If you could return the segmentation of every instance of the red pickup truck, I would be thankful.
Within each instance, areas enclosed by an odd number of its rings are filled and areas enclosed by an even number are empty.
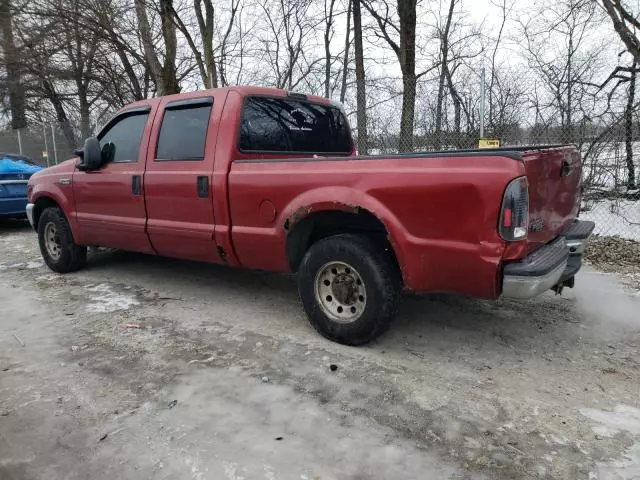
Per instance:
[[[231,87],[150,99],[135,103],[118,112],[95,138],[89,138],[77,157],[33,175],[29,181],[27,215],[37,232],[43,259],[52,270],[62,273],[78,270],[86,261],[86,246],[100,246],[246,268],[296,273],[301,302],[313,326],[327,338],[350,345],[364,344],[381,334],[395,317],[402,289],[421,292],[453,292],[483,299],[535,297],[547,290],[572,286],[581,263],[584,244],[595,224],[577,220],[580,202],[581,158],[575,146],[558,146],[415,153],[383,156],[357,156],[343,109],[326,99],[264,88]]]

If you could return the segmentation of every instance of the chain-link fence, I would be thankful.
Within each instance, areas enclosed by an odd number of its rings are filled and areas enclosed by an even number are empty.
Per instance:
[[[397,121],[390,124],[384,121],[385,115],[370,116],[367,144],[369,154],[380,155],[411,151],[433,151],[516,146],[538,146],[564,144],[575,144],[581,152],[583,163],[583,199],[580,218],[596,221],[596,234],[607,236],[619,236],[623,238],[640,241],[640,161],[640,127],[634,125],[630,136],[620,121],[611,125],[582,124],[569,128],[560,126],[540,125],[524,127],[516,123],[484,126],[484,134],[481,138],[479,124],[474,128],[466,129],[446,127],[446,122],[439,126],[435,123],[421,125],[418,121],[410,139],[403,139],[392,129],[397,126]]]
[[[60,124],[43,124],[38,126],[16,130],[0,131],[0,152],[13,153],[18,153],[27,157],[36,163],[43,166],[51,166],[70,158],[76,145],[75,136],[72,141],[72,145],[67,137],[70,135]]]
[[[481,142],[479,128],[450,128],[445,122],[441,125],[422,123],[418,114],[415,127],[409,139],[402,139],[398,130],[398,115],[376,115],[368,113],[368,154],[377,155],[393,154],[402,151],[428,151],[466,149],[497,145],[504,146],[541,145],[574,143],[580,147],[583,160],[583,199],[581,217],[597,222],[596,234],[608,236],[617,236],[640,241],[640,189],[630,188],[629,175],[633,174],[638,179],[640,171],[640,133],[637,125],[633,130],[631,139],[627,138],[625,130],[619,123],[612,126],[582,126],[569,129],[565,127],[536,125],[525,128],[517,124],[487,125],[484,129],[484,139],[496,142]],[[71,157],[74,148],[82,142],[59,124],[43,124],[27,129],[0,132],[0,152],[22,153],[43,166],[53,165]],[[356,142],[358,136],[356,127],[355,132]]]

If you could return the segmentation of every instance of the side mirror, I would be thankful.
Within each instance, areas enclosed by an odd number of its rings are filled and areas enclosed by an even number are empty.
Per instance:
[[[102,154],[99,142],[96,137],[91,137],[86,140],[82,150],[75,152],[83,159],[77,168],[83,171],[95,170],[99,169],[102,163]]]

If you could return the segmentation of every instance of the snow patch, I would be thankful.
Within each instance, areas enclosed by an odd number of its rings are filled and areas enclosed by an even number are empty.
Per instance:
[[[43,263],[41,261],[37,260],[33,261],[29,261],[26,265],[26,268],[29,269],[37,269],[43,267]]]
[[[0,271],[16,268],[19,268],[24,266],[24,263],[14,263],[8,264],[4,263],[0,263]]]
[[[597,224],[593,233],[603,235],[618,235],[623,238],[640,241],[640,201],[618,200],[601,200],[597,201],[589,201],[585,203],[588,209],[580,212],[580,220],[591,220]]]
[[[600,434],[606,432],[612,435],[622,431],[626,431],[634,435],[640,435],[640,409],[624,405],[617,405],[613,411],[608,411],[586,408],[580,410],[581,414],[600,424],[600,425],[594,428],[594,432]]]
[[[93,286],[86,286],[85,289],[95,295],[90,295],[91,303],[86,307],[87,311],[98,313],[107,313],[122,310],[126,310],[133,306],[141,304],[132,294],[122,294],[114,291],[112,287],[108,284],[101,284]]]
[[[583,415],[601,424],[593,428],[594,432],[601,435],[610,436],[620,432],[625,431],[635,436],[640,436],[640,409],[624,405],[617,405],[612,412],[587,408],[579,410]],[[640,442],[636,441],[619,459],[608,462],[598,462],[597,467],[597,475],[589,473],[589,479],[596,478],[600,480],[635,480],[640,478]]]
[[[53,281],[58,280],[61,276],[61,275],[53,273],[48,273],[50,274],[41,275],[37,277],[36,276],[36,280],[41,281]]]
[[[597,480],[637,480],[640,476],[640,443],[636,442],[626,451],[620,459],[607,463],[602,462],[597,464],[598,472]]]
[[[228,480],[245,480],[245,477],[239,473],[240,468],[238,464],[230,462],[223,461],[222,463],[224,470],[225,475]]]

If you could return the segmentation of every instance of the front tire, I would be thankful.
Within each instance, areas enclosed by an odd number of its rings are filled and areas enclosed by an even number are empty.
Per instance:
[[[342,234],[322,239],[312,245],[303,259],[297,274],[299,294],[305,311],[313,327],[321,334],[331,340],[342,344],[355,346],[370,342],[388,329],[398,310],[401,288],[401,276],[392,257],[368,238],[360,235]]]
[[[45,262],[50,269],[58,273],[68,273],[78,270],[83,267],[86,261],[87,251],[86,247],[75,244],[69,224],[61,209],[55,207],[51,207],[44,210],[40,216],[38,223],[38,235],[40,251]]]

